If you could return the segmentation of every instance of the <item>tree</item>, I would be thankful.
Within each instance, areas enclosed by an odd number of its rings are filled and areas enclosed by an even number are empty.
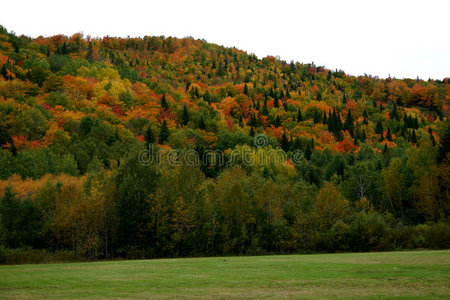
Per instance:
[[[199,128],[203,130],[206,130],[206,125],[205,120],[203,116],[201,116],[199,123]]]
[[[378,121],[376,125],[375,132],[376,133],[378,134],[382,134],[384,130],[381,121]]]
[[[314,205],[312,213],[313,218],[318,227],[318,229],[323,230],[329,229],[331,226],[339,220],[343,220],[347,215],[349,206],[348,201],[344,198],[340,192],[333,184],[329,182],[325,182],[323,187],[320,190]]]
[[[40,211],[35,207],[30,199],[25,199],[24,201],[20,201],[12,191],[11,186],[7,186],[4,195],[0,200],[0,238],[3,239],[6,246],[12,248],[16,248],[30,246],[34,246],[42,225],[42,216]]]
[[[93,120],[88,116],[84,118],[81,121],[79,126],[80,132],[82,135],[86,135],[89,134],[92,128],[93,124]]]
[[[182,119],[182,123],[183,125],[187,125],[189,121],[190,118],[189,115],[188,109],[186,105],[183,106]]]
[[[392,135],[389,127],[386,134],[386,137],[388,141],[392,141]]]
[[[145,165],[141,163],[138,152],[133,150],[130,154],[127,160],[117,171],[113,179],[116,187],[114,194],[114,198],[117,208],[117,240],[116,242],[119,247],[132,247],[130,246],[142,247],[149,246],[148,227],[151,219],[149,202],[148,201],[149,195],[155,192],[157,187],[157,183],[160,176],[154,165]]]
[[[168,109],[168,105],[164,92],[161,99],[161,107],[164,109]]]
[[[297,120],[297,122],[299,122],[303,121],[303,118],[302,113],[300,109],[298,109]]]
[[[159,139],[159,143],[162,144],[167,141],[170,135],[169,129],[168,129],[167,125],[166,120],[164,120],[160,130]]]
[[[144,137],[145,141],[147,145],[147,147],[151,144],[155,143],[156,141],[156,139],[150,126],[149,126],[146,131]]]
[[[439,162],[443,162],[447,157],[449,152],[450,152],[450,119],[447,118],[445,122],[443,122],[440,132],[439,137],[440,135],[440,140],[438,156],[438,160]]]
[[[88,50],[86,57],[86,58],[91,64],[93,61],[93,52],[92,41],[89,41]]]
[[[390,163],[388,167],[382,170],[381,174],[383,179],[383,183],[382,188],[384,195],[389,202],[390,209],[397,215],[403,216],[403,204],[402,202],[403,196],[406,192],[403,186],[403,175],[400,169],[402,164],[400,158],[394,158]]]
[[[286,135],[286,133],[283,133],[282,138],[280,142],[281,147],[286,153],[288,152],[290,147],[290,143]]]
[[[305,156],[306,160],[308,160],[309,161],[311,157],[312,153],[310,145],[308,144],[306,149],[305,152]]]

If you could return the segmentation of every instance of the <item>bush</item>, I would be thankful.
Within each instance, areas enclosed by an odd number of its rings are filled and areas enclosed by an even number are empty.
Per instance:
[[[415,247],[438,249],[446,249],[450,248],[450,225],[440,222],[439,223],[427,224],[423,224],[415,226]]]
[[[51,252],[47,250],[43,249],[12,249],[0,247],[0,264],[21,264],[44,263],[69,262],[82,261],[82,258],[73,251],[61,251]]]

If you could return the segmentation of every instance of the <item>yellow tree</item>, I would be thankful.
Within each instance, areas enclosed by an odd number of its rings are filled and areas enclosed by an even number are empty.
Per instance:
[[[329,229],[335,222],[339,220],[343,220],[349,211],[349,202],[343,197],[341,193],[333,184],[329,182],[325,182],[323,187],[321,188],[314,204],[312,213],[313,221],[316,222],[316,226],[320,229]]]

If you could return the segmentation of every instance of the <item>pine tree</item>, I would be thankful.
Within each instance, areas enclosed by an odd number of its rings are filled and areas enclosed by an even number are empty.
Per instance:
[[[412,131],[411,139],[411,143],[416,144],[417,144],[418,140],[417,139],[416,133],[414,128]]]
[[[317,109],[315,109],[314,114],[313,120],[314,124],[316,124],[320,122],[320,119],[319,114]]]
[[[156,142],[156,139],[150,126],[149,126],[146,131],[144,135],[145,143],[146,141],[147,146]]]
[[[11,141],[11,146],[10,150],[14,158],[15,157],[17,156],[17,148],[14,142],[15,141]]]
[[[306,149],[305,152],[305,156],[306,160],[308,160],[309,161],[311,157],[312,153],[310,145],[308,144]]]
[[[164,120],[160,130],[159,141],[160,144],[162,144],[166,141],[167,141],[170,135],[169,129],[168,129],[167,125],[166,120]]]
[[[394,103],[393,108],[391,114],[392,118],[396,120],[399,120],[398,109],[398,107],[396,103]]]
[[[404,138],[406,138],[406,134],[407,130],[406,132],[406,127],[407,126],[403,125],[401,131],[401,136]]]
[[[203,116],[201,116],[199,124],[199,129],[205,130],[206,128],[206,126],[205,121]]]
[[[416,116],[413,123],[413,127],[414,129],[418,129],[419,128],[419,124],[417,116]]]
[[[352,132],[354,127],[353,120],[351,113],[351,110],[348,110],[348,112],[345,123],[344,124],[344,129],[346,130],[350,130],[348,131]]]
[[[282,138],[280,144],[282,149],[286,152],[288,152],[290,147],[290,144],[288,139],[285,133],[283,133]]]
[[[183,107],[182,118],[182,123],[183,125],[187,125],[190,119],[188,109],[185,103]]]
[[[264,102],[262,112],[261,111],[262,115],[263,115],[267,116],[269,113],[267,105],[267,99],[265,99]]]
[[[3,64],[3,65],[0,71],[1,76],[5,79],[7,79],[7,73],[6,64]]]
[[[274,107],[277,108],[279,107],[279,103],[278,98],[279,97],[275,96],[274,101]]]
[[[164,109],[168,109],[168,105],[164,92],[161,99],[161,107]]]
[[[246,95],[248,95],[248,88],[246,82],[244,85],[244,89],[243,93]]]
[[[67,46],[66,48],[66,43],[64,42],[62,47],[61,54],[63,55],[67,55],[68,53]]]
[[[429,126],[428,131],[430,136],[430,140],[431,140],[433,146],[436,146],[436,142],[432,132],[431,126],[430,128]]]
[[[209,105],[211,102],[211,98],[210,94],[208,90],[206,90],[203,96],[204,101],[208,102]]]
[[[93,50],[92,43],[91,41],[89,42],[88,51],[86,57],[87,60],[92,63],[93,61]]]
[[[323,118],[322,123],[325,125],[327,125],[328,122],[327,117],[326,111],[324,109],[323,114]]]
[[[251,126],[249,134],[249,136],[254,137],[255,134],[253,126]]]
[[[297,118],[297,122],[299,122],[303,121],[303,118],[302,113],[300,107],[298,110]]]
[[[384,130],[381,121],[378,121],[376,125],[375,132],[376,133],[378,134],[382,134]]]
[[[274,126],[276,127],[280,127],[281,126],[281,122],[279,116],[277,116],[275,120]]]

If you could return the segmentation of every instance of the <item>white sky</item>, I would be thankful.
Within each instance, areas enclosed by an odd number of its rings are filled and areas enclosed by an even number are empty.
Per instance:
[[[93,0],[59,1],[40,0],[36,1],[13,0],[1,3],[0,23],[10,31],[34,37],[41,35],[48,36],[62,33],[69,36],[77,32],[99,37],[107,35],[124,37],[128,36],[160,35],[180,37],[188,36],[227,46],[234,46],[262,58],[267,55],[279,56],[288,62],[292,60],[307,63],[314,61],[316,65],[324,65],[328,68],[339,68],[352,75],[370,74],[382,77],[392,76],[429,79],[429,77],[439,79],[450,76],[450,0],[395,0],[289,1],[285,0],[263,1],[230,0],[226,1],[203,0],[179,1],[171,0],[149,1],[97,1]]]

